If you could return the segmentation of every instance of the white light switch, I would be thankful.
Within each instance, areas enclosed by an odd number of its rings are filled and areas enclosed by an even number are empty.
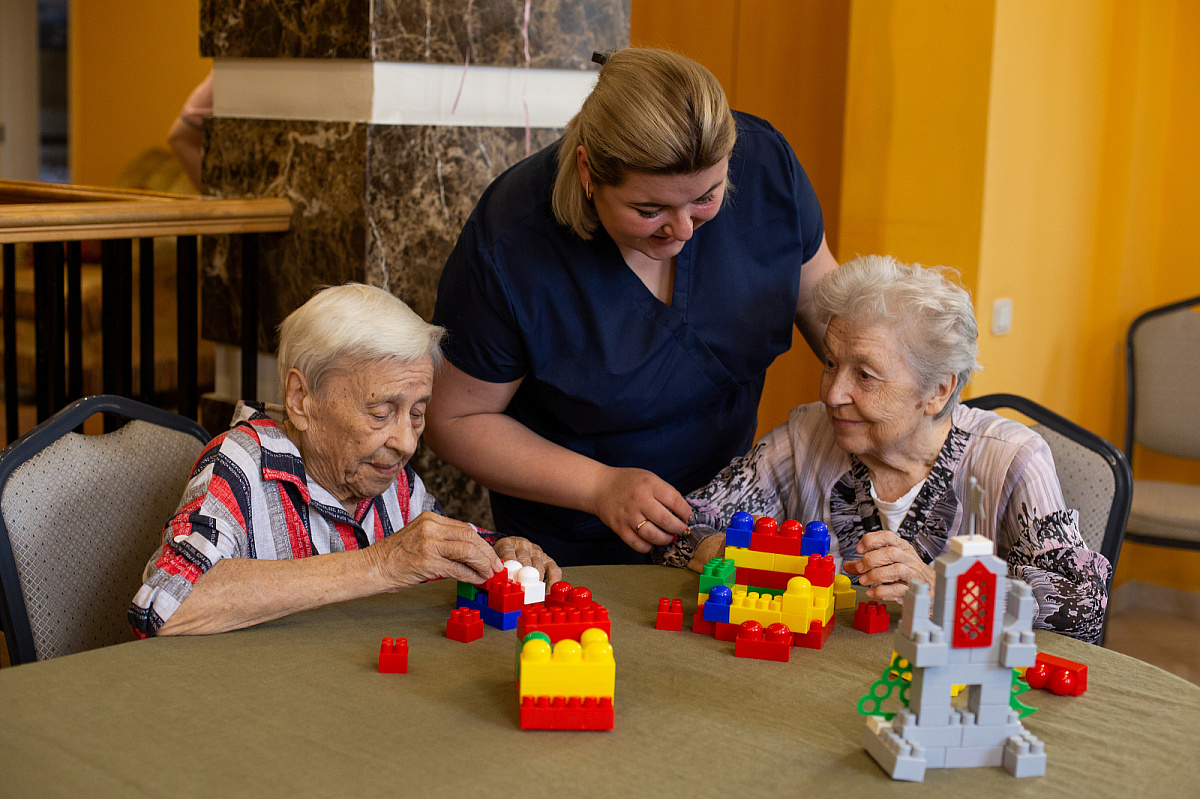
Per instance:
[[[1003,335],[1009,333],[1012,327],[1013,309],[1013,302],[1011,298],[1000,298],[993,301],[991,331],[993,335]]]

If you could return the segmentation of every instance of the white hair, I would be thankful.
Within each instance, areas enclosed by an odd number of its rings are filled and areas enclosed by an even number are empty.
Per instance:
[[[441,342],[445,334],[444,328],[427,323],[399,299],[383,289],[358,283],[348,283],[340,286],[324,288],[288,316],[279,327],[278,367],[281,390],[285,390],[287,371],[294,368],[303,374],[314,394],[319,392],[323,380],[332,368],[359,365],[374,361],[395,360],[404,363],[415,363],[427,357],[431,359],[436,373],[442,365]]]
[[[896,328],[909,366],[923,391],[934,387],[947,375],[958,375],[957,386],[938,417],[950,413],[959,401],[962,389],[969,382],[972,371],[982,368],[978,363],[978,328],[970,295],[957,282],[958,272],[951,268],[903,264],[891,256],[867,255],[851,260],[821,278],[814,288],[813,303],[818,320],[827,324],[834,316],[852,324],[890,323]]]

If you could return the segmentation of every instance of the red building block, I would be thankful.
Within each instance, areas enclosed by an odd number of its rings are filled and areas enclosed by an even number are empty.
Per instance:
[[[598,606],[598,603],[594,602],[590,589],[582,586],[574,586],[564,581],[558,581],[551,586],[544,602],[547,608],[568,608],[572,607],[582,609]]]
[[[607,610],[597,603],[592,602],[588,608],[582,610],[576,607],[560,608],[549,608],[542,604],[526,606],[518,621],[517,636],[522,639],[529,633],[539,631],[545,632],[554,644],[565,638],[578,640],[583,631],[590,628],[599,628],[611,637],[611,623]]]
[[[758,621],[748,620],[741,624],[735,643],[735,656],[785,662],[789,662],[793,639],[790,629],[782,623],[771,624],[764,633],[762,626]]]
[[[481,638],[483,633],[483,622],[478,609],[464,608],[455,608],[447,622],[446,637],[458,641],[466,643]]]
[[[656,618],[656,630],[682,631],[683,622],[682,599],[674,599],[660,598]]]
[[[714,622],[715,629],[713,634],[715,639],[721,641],[732,642],[736,641],[739,625],[722,622]]]
[[[526,696],[521,698],[520,711],[520,728],[524,730],[611,730],[614,726],[614,709],[611,697],[568,697],[538,697]]]
[[[801,647],[815,649],[821,649],[831,634],[835,623],[835,617],[831,617],[827,625],[822,625],[814,621],[806,633],[794,632],[793,637],[793,645]]]
[[[496,581],[488,591],[488,607],[500,613],[508,613],[521,610],[525,607],[524,598],[524,586],[514,581],[505,578],[503,581]]]
[[[692,631],[696,633],[707,635],[713,635],[715,632],[715,623],[704,619],[703,610],[703,606],[699,606],[693,617],[693,622]]]
[[[786,590],[788,581],[798,575],[791,573],[768,570],[737,567],[735,574],[736,584],[781,590]]]
[[[408,670],[408,646],[406,638],[397,638],[383,637],[381,643],[378,668],[379,673],[395,673],[406,674]]]
[[[1025,681],[1033,688],[1043,688],[1061,696],[1067,695],[1078,696],[1087,690],[1087,665],[1044,653],[1038,653],[1035,664],[1025,672]]]
[[[809,557],[804,575],[814,587],[828,587],[832,586],[835,573],[835,566],[832,555],[823,556],[813,555]]]
[[[885,606],[882,602],[870,601],[859,602],[854,615],[853,628],[869,634],[884,632],[888,630],[890,619]]]
[[[794,522],[785,522],[783,528],[779,528],[777,523],[773,518],[763,517],[758,520],[751,535],[751,547],[753,551],[796,556],[801,555],[801,540],[803,528]]]

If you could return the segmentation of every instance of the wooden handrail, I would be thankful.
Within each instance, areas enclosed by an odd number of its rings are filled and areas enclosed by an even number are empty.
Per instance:
[[[285,231],[291,226],[292,204],[284,198],[223,199],[134,190],[120,190],[0,180],[0,243],[25,243],[73,240],[215,234],[229,234]]]

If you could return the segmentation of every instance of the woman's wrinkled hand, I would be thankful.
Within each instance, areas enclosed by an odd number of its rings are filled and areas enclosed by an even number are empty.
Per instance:
[[[430,579],[447,578],[477,584],[484,582],[504,566],[491,546],[479,536],[475,529],[466,523],[426,511],[400,530],[364,551],[376,558],[377,567],[386,582],[395,590],[408,587]]]
[[[928,584],[932,595],[937,572],[922,560],[910,543],[891,531],[884,530],[865,534],[860,541],[856,550],[862,557],[857,560],[843,561],[843,570],[849,575],[859,577],[859,585],[867,588],[866,597],[879,601],[902,601],[909,584],[919,581]]]
[[[611,468],[595,493],[590,510],[635,551],[648,553],[653,545],[665,546],[673,541],[675,537],[688,534],[687,521],[692,515],[691,507],[676,489],[651,472],[633,468]]]
[[[538,569],[541,579],[549,586],[561,579],[562,573],[556,562],[543,552],[539,546],[524,538],[511,536],[499,539],[495,545],[494,550],[496,554],[502,561],[515,560],[519,562],[524,566],[532,566]]]

